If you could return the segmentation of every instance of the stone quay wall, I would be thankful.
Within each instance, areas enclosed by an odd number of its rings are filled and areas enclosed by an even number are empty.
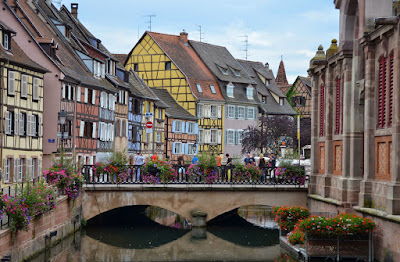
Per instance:
[[[51,210],[32,220],[29,227],[29,231],[17,231],[13,240],[11,231],[9,228],[0,230],[0,259],[7,255],[11,255],[11,261],[21,261],[30,257],[37,255],[48,247],[54,245],[81,227],[82,198],[78,197],[75,201],[71,200],[68,200],[67,196],[62,196],[57,199],[56,208]],[[46,239],[50,234],[50,232],[54,232],[57,231],[57,235],[50,238],[51,239]]]

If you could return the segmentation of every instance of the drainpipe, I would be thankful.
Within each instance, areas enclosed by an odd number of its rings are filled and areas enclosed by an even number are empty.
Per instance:
[[[1,121],[0,126],[0,164],[1,162],[0,169],[0,188],[2,184],[2,183],[3,179],[2,181],[3,169],[2,171],[3,163],[3,148],[4,128],[4,121]],[[0,68],[0,80],[1,78],[0,85],[0,90],[3,90],[4,77],[3,70],[4,72],[3,68],[9,63],[8,59],[5,59],[5,62],[3,66],[1,67]],[[0,119],[3,119],[3,105],[4,107],[3,98],[3,92],[0,92]]]
[[[164,145],[165,151],[164,149],[165,155],[166,158],[168,155],[168,141],[169,135],[168,137],[169,131],[169,119],[166,115],[165,118],[164,126],[165,125],[164,130],[165,136],[164,136],[165,138]],[[172,161],[172,159],[169,160]]]
[[[152,129],[153,133],[152,136],[153,134],[152,148],[153,156],[155,153],[155,137],[156,139],[155,134],[155,121],[156,123],[155,119],[156,121],[155,116],[155,112],[156,108],[155,110],[156,106],[155,108],[155,102],[153,102],[153,127],[152,126],[153,130]]]

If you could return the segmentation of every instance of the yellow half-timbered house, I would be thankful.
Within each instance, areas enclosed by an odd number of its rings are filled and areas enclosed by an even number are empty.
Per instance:
[[[41,171],[42,151],[42,135],[43,131],[42,127],[43,111],[43,77],[47,70],[28,58],[21,48],[16,44],[12,38],[16,34],[13,30],[0,21],[0,83],[1,119],[0,132],[2,168],[3,183],[9,183],[22,181],[37,178]]]
[[[212,74],[193,49],[188,40],[188,33],[182,32],[179,36],[150,32],[145,32],[144,34],[128,55],[125,66],[128,70],[132,69],[142,78],[149,87],[167,90],[178,103],[181,106],[192,115],[197,117],[199,122],[198,145],[199,152],[207,152],[218,154],[223,152],[224,103],[225,101],[221,93],[218,83]]]

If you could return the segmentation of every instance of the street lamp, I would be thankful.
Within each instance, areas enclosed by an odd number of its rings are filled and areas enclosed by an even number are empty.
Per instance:
[[[58,114],[58,122],[60,126],[60,131],[61,137],[60,135],[61,150],[60,154],[61,160],[61,165],[63,165],[63,161],[64,145],[64,134],[67,117],[67,113],[63,110],[61,110]]]

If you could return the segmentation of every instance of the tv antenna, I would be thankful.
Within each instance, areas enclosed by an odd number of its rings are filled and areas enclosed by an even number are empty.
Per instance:
[[[152,17],[156,17],[156,15],[154,14],[149,14],[151,15],[147,15],[145,16],[149,18],[149,21],[147,22],[149,25],[149,31],[152,31]]]
[[[195,25],[199,28],[198,32],[199,30],[199,39],[201,43],[204,38],[202,32],[202,26],[201,25],[197,25],[197,24]]]
[[[246,40],[240,41],[245,43],[245,49],[241,51],[244,51],[245,53],[245,60],[248,60],[248,46],[249,48],[248,40],[248,36],[247,34],[243,36],[239,36],[242,38],[246,38],[244,39]]]

